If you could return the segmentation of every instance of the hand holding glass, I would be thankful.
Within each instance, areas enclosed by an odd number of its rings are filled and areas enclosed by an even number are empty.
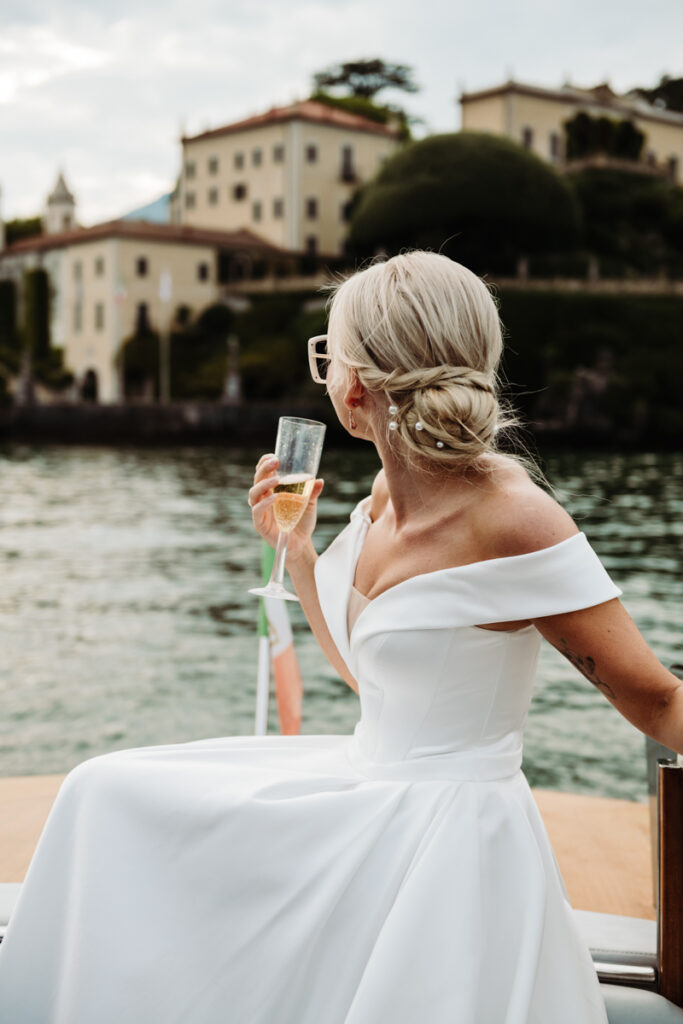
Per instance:
[[[304,513],[314,486],[320,460],[326,425],[317,421],[291,417],[280,417],[275,452],[279,461],[278,470],[278,482],[274,489],[273,515],[278,526],[279,532],[272,573],[267,586],[248,590],[251,594],[297,601],[297,596],[286,589],[283,581],[289,535],[299,522]]]

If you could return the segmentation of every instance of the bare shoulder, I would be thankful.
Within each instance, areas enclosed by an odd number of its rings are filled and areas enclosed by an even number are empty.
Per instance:
[[[508,557],[531,552],[552,546],[578,533],[578,528],[568,513],[555,499],[532,480],[523,466],[513,460],[501,457],[491,477],[491,484],[479,508],[477,530],[483,547],[490,552],[489,557]]]
[[[371,490],[370,515],[373,521],[377,520],[384,510],[389,499],[389,491],[383,467],[377,474],[373,482]]]

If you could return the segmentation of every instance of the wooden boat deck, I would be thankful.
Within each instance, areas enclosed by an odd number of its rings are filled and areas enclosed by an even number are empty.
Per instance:
[[[648,805],[621,800],[534,789],[534,796],[546,826],[572,905],[577,909],[654,919],[653,890]],[[63,777],[59,775],[0,778],[0,882],[19,882],[23,879],[38,838]]]

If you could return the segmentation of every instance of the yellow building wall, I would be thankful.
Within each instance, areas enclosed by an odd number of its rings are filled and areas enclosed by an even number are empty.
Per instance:
[[[285,148],[285,158],[281,163],[274,160],[275,146],[286,146],[287,124],[265,126],[246,132],[187,142],[183,145],[183,167],[181,173],[181,222],[188,225],[228,231],[248,228],[277,245],[286,247],[286,218],[274,216],[274,200],[285,201],[285,176],[288,155]],[[233,190],[238,184],[246,187],[246,198],[234,199]],[[260,219],[255,215],[254,203],[261,203]],[[254,160],[254,152],[261,152],[261,162],[257,165]],[[211,161],[217,161],[217,171],[211,171]],[[236,166],[236,158],[242,157],[243,167]],[[215,192],[215,202],[211,201],[211,192]],[[188,165],[194,170],[188,174]]]
[[[178,306],[187,305],[196,313],[216,300],[219,293],[215,250],[207,246],[129,239],[111,238],[72,246],[64,250],[61,279],[63,292],[59,297],[60,319],[59,334],[66,364],[80,382],[89,369],[97,374],[99,401],[112,402],[119,400],[121,392],[118,356],[122,340],[130,336],[135,330],[139,305],[146,302],[150,326],[157,330],[166,325]],[[171,273],[172,299],[164,304],[158,295],[162,273]],[[147,260],[147,274],[141,277],[137,271],[137,262],[141,257]],[[199,281],[198,268],[201,263],[208,265],[208,280]],[[81,325],[79,329],[76,308],[81,305]],[[102,260],[103,273],[97,274],[97,260]],[[101,308],[101,326],[97,319],[97,305]]]
[[[641,158],[644,162],[650,152],[658,164],[666,165],[672,157],[677,160],[676,183],[683,183],[683,125],[669,124],[606,106],[565,102],[548,97],[536,96],[520,92],[510,91],[504,94],[467,101],[462,106],[462,129],[503,133],[523,145],[525,127],[532,130],[531,151],[549,162],[558,162],[564,159],[564,124],[582,110],[592,117],[603,116],[618,120],[629,119],[646,136]],[[560,136],[559,156],[553,157],[551,138],[554,132]]]
[[[301,164],[300,185],[301,204],[298,212],[297,241],[295,248],[307,249],[307,238],[315,237],[318,251],[330,254],[342,253],[349,224],[342,211],[358,187],[374,177],[384,162],[396,149],[395,140],[367,133],[346,131],[330,126],[301,121],[300,128],[301,145],[304,156]],[[348,183],[341,178],[344,147],[351,149],[351,163],[356,179]],[[317,148],[317,162],[311,163],[304,158],[309,145]],[[314,219],[308,216],[307,207],[308,200],[316,200],[317,215]]]
[[[382,161],[394,151],[397,142],[384,136],[300,120],[283,123],[268,125],[207,139],[188,140],[184,143],[181,182],[181,220],[185,224],[229,231],[246,228],[276,245],[295,250],[304,250],[308,236],[315,236],[319,252],[339,253],[349,228],[342,215],[342,206],[349,201],[358,185],[375,175]],[[341,181],[342,153],[344,146],[351,146],[357,179],[352,182]],[[307,199],[317,199],[318,215],[312,219],[307,215]],[[244,199],[235,199],[233,189],[242,184],[248,193]],[[316,146],[318,159],[312,163],[307,160],[308,146]],[[279,162],[274,159],[275,147],[284,147],[284,159]],[[235,167],[235,158],[242,154],[243,168]],[[254,161],[254,151],[261,152],[261,164]],[[282,216],[276,216],[275,202],[281,204]],[[210,201],[210,190],[214,190],[214,203]]]
[[[502,94],[466,102],[462,107],[461,125],[463,130],[482,131],[497,134],[508,134],[509,132],[506,126],[506,117],[507,97]]]

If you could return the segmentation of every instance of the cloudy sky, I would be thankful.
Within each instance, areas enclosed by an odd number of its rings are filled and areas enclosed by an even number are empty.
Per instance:
[[[520,81],[555,86],[566,80],[584,87],[608,80],[616,91],[657,84],[662,73],[683,76],[683,4],[678,0],[574,0],[572,4],[545,0],[248,0],[141,0],[91,0],[87,3],[64,0],[2,0],[0,7],[0,180],[4,218],[39,214],[61,168],[77,198],[79,219],[84,225],[121,215],[169,190],[179,169],[179,133],[192,134],[307,95],[313,72],[339,61],[375,56],[413,66],[421,91],[414,96],[384,93],[385,101],[400,102],[425,121],[425,131],[447,131],[459,128],[458,93],[499,83],[511,75]]]

